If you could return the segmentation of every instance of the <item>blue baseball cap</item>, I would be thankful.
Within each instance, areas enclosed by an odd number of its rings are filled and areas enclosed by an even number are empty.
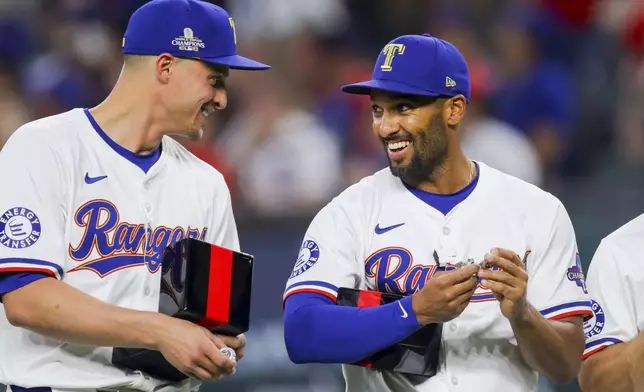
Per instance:
[[[124,54],[145,55],[158,55],[162,53],[169,53],[177,57],[191,58],[214,64],[227,66],[232,69],[251,70],[261,70],[270,69],[268,65],[246,58],[237,54],[236,45],[236,31],[234,21],[224,9],[213,4],[198,0],[152,0],[136,10],[131,16],[123,39],[122,50]]]
[[[439,39],[427,34],[421,35],[407,35],[399,37],[389,42],[380,53],[373,71],[372,80],[343,86],[341,91],[352,94],[369,95],[374,90],[403,94],[426,96],[455,96],[461,93],[469,104],[471,90],[469,72],[465,59],[455,46],[444,40]]]

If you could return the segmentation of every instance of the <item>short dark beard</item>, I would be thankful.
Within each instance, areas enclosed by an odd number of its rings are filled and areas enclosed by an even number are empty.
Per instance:
[[[405,166],[395,167],[389,159],[389,166],[392,174],[406,183],[414,186],[424,181],[434,182],[436,174],[439,168],[443,166],[447,158],[449,142],[447,132],[449,131],[442,119],[440,113],[436,113],[431,119],[427,127],[423,129],[416,135],[412,137],[412,147],[414,153],[409,164]]]

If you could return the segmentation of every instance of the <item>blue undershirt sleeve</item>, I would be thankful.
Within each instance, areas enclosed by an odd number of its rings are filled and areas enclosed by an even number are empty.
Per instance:
[[[393,345],[398,343],[421,328],[412,309],[410,296],[395,302],[371,308],[360,308],[336,305],[331,299],[323,295],[312,293],[297,293],[286,298],[284,314],[284,330],[286,347],[290,358],[294,363],[354,363]]]
[[[5,294],[18,289],[27,285],[35,281],[46,278],[51,276],[45,273],[35,272],[16,272],[14,273],[6,273],[0,274],[0,304],[2,301],[2,296]]]

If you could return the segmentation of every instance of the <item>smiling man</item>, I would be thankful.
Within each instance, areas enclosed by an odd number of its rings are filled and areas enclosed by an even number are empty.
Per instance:
[[[4,305],[0,311],[0,382],[7,384],[12,392],[93,391],[99,390],[186,391],[197,389],[201,380],[215,380],[235,372],[236,363],[219,351],[227,346],[237,350],[237,360],[244,352],[245,336],[220,337],[197,325],[158,313],[163,248],[189,236],[238,251],[240,247],[229,192],[221,174],[200,160],[167,135],[171,133],[199,139],[207,116],[216,110],[226,108],[227,94],[224,83],[230,69],[268,69],[265,65],[237,55],[234,23],[225,10],[209,3],[195,0],[153,0],[140,7],[131,17],[123,41],[124,65],[118,81],[106,100],[93,109],[80,108],[25,124],[14,133],[0,153],[0,165],[4,182],[0,196],[0,297]],[[160,351],[171,364],[191,378],[175,384],[135,371],[118,368],[111,363],[112,347],[141,348]]]
[[[370,81],[344,86],[346,93],[371,95],[373,130],[382,143],[390,166],[350,187],[321,210],[310,225],[285,292],[285,341],[291,359],[297,363],[318,362],[352,364],[395,344],[428,324],[442,323],[442,361],[435,376],[428,378],[408,377],[400,373],[347,365],[343,369],[348,391],[440,391],[458,389],[466,391],[537,391],[539,372],[557,384],[567,384],[577,375],[584,347],[583,319],[592,315],[584,283],[573,227],[564,206],[552,194],[466,157],[459,144],[459,128],[471,96],[468,68],[461,53],[451,43],[426,35],[402,36],[388,43],[380,53]],[[378,307],[361,309],[334,305],[339,287],[387,292],[405,296],[399,301]]]

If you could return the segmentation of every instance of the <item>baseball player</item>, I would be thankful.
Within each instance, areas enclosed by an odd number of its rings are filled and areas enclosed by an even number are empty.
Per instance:
[[[388,43],[379,55],[370,81],[343,86],[344,93],[371,95],[373,130],[382,143],[391,165],[347,189],[323,208],[311,222],[285,290],[285,341],[290,358],[297,363],[317,362],[350,364],[397,343],[429,323],[443,323],[442,363],[436,376],[419,380],[396,373],[349,365],[342,366],[348,391],[537,391],[540,372],[557,384],[566,384],[575,377],[580,366],[584,342],[582,320],[592,314],[584,285],[573,227],[564,206],[552,195],[523,181],[467,158],[459,147],[459,125],[465,114],[470,95],[470,82],[466,61],[451,43],[426,34],[401,36]],[[402,294],[404,299],[382,306],[364,309],[335,305],[337,290],[342,287]]]
[[[587,285],[592,301],[594,317],[584,325],[586,340],[584,359],[579,377],[580,386],[584,392],[605,391],[620,392],[644,391],[644,332],[644,309],[641,302],[644,297],[644,273],[640,267],[644,267],[641,251],[641,247],[644,240],[644,215],[640,215],[603,239],[598,247],[589,267]]]
[[[154,0],[140,7],[131,17],[122,43],[126,61],[117,84],[105,101],[93,109],[77,109],[31,122],[16,130],[0,154],[3,187],[0,196],[0,290],[3,307],[0,318],[0,380],[16,392],[37,386],[39,391],[84,391],[107,390],[176,391],[196,388],[201,380],[216,379],[235,372],[235,363],[219,351],[227,346],[236,350],[238,359],[243,353],[246,338],[215,336],[202,327],[158,313],[162,254],[164,247],[190,236],[237,251],[240,247],[228,189],[221,174],[188,152],[167,134],[172,133],[198,138],[207,116],[227,105],[225,82],[229,69],[268,69],[265,65],[237,55],[234,20],[221,7],[195,0]],[[117,368],[111,364],[112,346],[159,350],[168,361],[191,378],[173,385],[140,372]]]

